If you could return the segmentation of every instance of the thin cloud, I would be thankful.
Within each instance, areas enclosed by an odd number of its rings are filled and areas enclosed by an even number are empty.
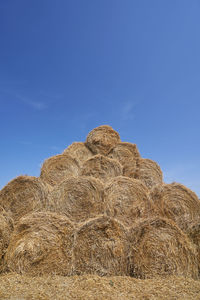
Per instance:
[[[129,102],[125,102],[122,108],[121,113],[122,120],[127,121],[127,120],[131,120],[135,117],[134,113],[134,109],[136,104],[135,102],[127,101]]]
[[[43,110],[47,108],[47,105],[44,103],[40,101],[38,101],[32,100],[26,97],[24,97],[20,95],[17,94],[16,96],[18,100],[19,100],[29,106],[37,110]]]

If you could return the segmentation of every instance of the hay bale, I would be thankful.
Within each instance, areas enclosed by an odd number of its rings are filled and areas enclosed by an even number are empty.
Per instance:
[[[46,274],[71,275],[72,270],[72,248],[74,240],[74,227],[71,221],[67,217],[58,215],[59,214],[48,212],[41,212],[37,213],[34,213],[27,215],[20,219],[16,226],[13,234],[11,238],[10,243],[5,256],[5,263],[9,271],[13,271],[24,275],[24,273],[35,276]]]
[[[153,160],[140,158],[137,162],[137,166],[136,171],[134,175],[134,178],[141,180],[148,188],[152,188],[154,185],[158,184],[162,184],[163,180],[163,175],[161,170],[158,164],[154,161]]]
[[[65,180],[55,187],[51,193],[50,192],[49,199],[47,209],[53,211],[66,215],[71,220],[78,223],[85,221],[90,218],[96,217],[98,214],[102,214],[104,212],[103,189],[103,185],[101,181],[93,177],[72,177]]]
[[[120,222],[111,218],[104,216],[87,221],[75,234],[74,257],[74,262],[75,274],[81,275],[82,274],[96,274],[100,276],[111,275],[127,275],[127,232],[125,228]]]
[[[101,180],[105,182],[107,182],[110,178],[122,175],[123,171],[121,164],[117,161],[101,155],[95,155],[95,156],[87,160],[82,166],[80,174],[83,176],[92,176]]]
[[[189,224],[196,219],[200,217],[200,202],[196,194],[192,191],[183,185],[178,183],[172,183],[170,184],[164,184],[155,186],[150,192],[150,196],[155,206],[155,211],[161,216],[169,218],[176,222],[176,223],[182,230],[186,230]]]
[[[1,207],[0,208],[0,274],[3,270],[3,258],[10,241],[10,236],[13,230],[13,222],[12,220],[6,211]]]
[[[178,228],[174,222],[168,219],[163,219],[159,217],[144,219],[131,228],[129,232],[130,236],[129,268],[131,276],[144,279],[144,278],[163,277],[170,275],[174,275],[187,277],[198,278],[198,269],[196,253],[196,249],[187,236]]]
[[[85,144],[86,143],[80,142],[73,142],[69,147],[64,150],[63,154],[71,155],[71,156],[77,160],[80,166],[82,165],[84,161],[85,161],[91,157],[93,156],[92,152],[89,150]]]
[[[125,142],[120,142],[109,152],[108,157],[118,160],[123,167],[124,167],[128,166],[133,160],[135,163],[140,156],[139,152],[137,148],[136,144],[129,143]]]
[[[6,211],[11,213],[11,216],[15,222],[20,218],[26,214],[36,210],[42,210],[45,205],[47,197],[48,191],[46,185],[38,178],[30,176],[19,176],[14,179],[7,184],[0,192],[0,204]]]
[[[140,181],[136,179],[132,179],[124,176],[120,176],[112,179],[109,183],[105,188],[104,193],[104,198],[107,208],[107,214],[112,217],[114,217],[120,221],[127,226],[132,226],[135,221],[139,218],[145,217],[150,214],[150,205],[148,195],[148,190],[146,186]]]
[[[192,222],[189,222],[187,219],[187,228],[185,228],[185,232],[186,232],[188,236],[195,245],[196,245],[197,253],[198,262],[199,276],[200,278],[200,218],[199,218]]]
[[[44,161],[41,170],[40,178],[45,182],[52,186],[56,185],[62,181],[66,178],[72,176],[78,176],[80,167],[77,161],[71,156],[66,154],[64,155],[60,154],[62,155],[58,155],[51,157]]]
[[[113,147],[115,147],[116,144],[120,142],[120,137],[118,133],[111,127],[107,125],[103,125],[94,129],[90,132],[89,133],[86,140],[86,144],[89,149],[95,154],[98,154],[107,155]]]

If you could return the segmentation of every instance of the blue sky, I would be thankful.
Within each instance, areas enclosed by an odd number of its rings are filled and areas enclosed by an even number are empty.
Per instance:
[[[166,182],[178,181],[193,189],[200,197],[200,65],[200,0],[194,0],[57,0],[0,0],[0,138],[1,142],[0,153],[0,189],[12,178],[22,174],[39,176],[41,163],[46,158],[59,153],[74,141],[84,141],[89,131],[102,124],[108,124],[118,131],[122,140],[137,144],[142,156],[157,161],[163,170]]]

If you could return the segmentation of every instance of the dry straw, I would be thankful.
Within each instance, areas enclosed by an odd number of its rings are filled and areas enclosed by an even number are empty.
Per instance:
[[[200,217],[200,202],[196,194],[192,191],[183,185],[178,183],[174,183],[170,184],[164,184],[155,186],[150,192],[150,196],[155,206],[156,210],[161,216],[169,218],[175,221],[182,230],[187,230],[188,225],[196,219]]]
[[[86,140],[86,144],[91,151],[95,154],[99,154],[106,155],[109,153],[112,148],[116,146],[116,144],[120,142],[120,137],[118,133],[111,127],[107,125],[103,125],[94,129],[90,132],[89,133]]]
[[[125,228],[121,223],[114,219],[103,216],[101,217],[90,220],[84,224],[82,226],[77,232],[75,236],[74,259],[75,273],[79,275],[82,274],[96,274],[101,276],[120,275],[127,275],[127,232]]]
[[[79,165],[82,165],[84,161],[88,159],[93,156],[92,152],[89,150],[85,144],[86,143],[80,142],[73,142],[69,147],[64,150],[63,154],[68,154],[70,155],[78,161]]]
[[[49,274],[70,275],[72,271],[72,248],[74,240],[73,233],[74,235],[74,227],[67,217],[59,215],[55,213],[45,212],[41,212],[37,213],[33,213],[21,218],[16,226],[9,245],[5,258],[5,262],[8,270],[23,274],[25,273],[34,276],[45,274]]]
[[[120,176],[112,179],[106,187],[104,191],[104,197],[107,207],[107,211],[108,215],[116,218],[121,221],[124,225],[128,226],[132,226],[135,221],[139,218],[145,217],[150,214],[150,205],[148,195],[148,189],[143,183],[136,179],[132,179],[124,176]]]
[[[123,174],[123,169],[120,163],[117,161],[101,155],[95,155],[95,156],[87,160],[83,165],[80,172],[82,176],[92,176],[106,182],[113,177],[119,176]]]
[[[187,236],[178,228],[174,222],[168,219],[163,219],[159,217],[144,219],[130,229],[130,246],[129,261],[130,275],[137,278],[151,278],[159,276],[159,277],[171,275],[175,275],[187,277],[198,278],[198,266],[196,254],[196,249]]]
[[[134,178],[141,180],[148,188],[152,188],[154,185],[158,184],[162,184],[163,180],[163,175],[161,170],[158,164],[154,161],[153,160],[140,158],[137,162],[137,166],[136,171],[134,175]]]
[[[3,268],[3,258],[10,241],[10,236],[13,230],[13,224],[12,220],[6,211],[1,207],[0,208],[0,273],[2,272]]]
[[[118,160],[123,167],[127,167],[133,161],[137,161],[137,160],[140,156],[139,152],[137,148],[136,144],[129,143],[125,142],[120,142],[109,152],[108,157]]]
[[[42,180],[52,186],[56,185],[62,181],[66,178],[72,176],[78,176],[80,167],[79,166],[78,162],[71,156],[66,154],[64,155],[60,154],[62,155],[58,155],[51,157],[44,161],[43,166],[42,164],[41,172],[40,176]]]
[[[49,202],[47,208],[49,210],[57,212],[61,214],[65,214],[71,220],[78,223],[85,221],[90,218],[95,217],[99,214],[101,214],[104,212],[103,191],[103,185],[101,181],[93,177],[72,177],[65,180],[55,187],[49,196]]]
[[[19,176],[8,183],[0,192],[0,204],[4,209],[10,213],[14,221],[17,221],[18,219],[26,214],[31,212],[35,210],[42,210],[46,202],[48,191],[47,186],[38,178],[30,176]]]

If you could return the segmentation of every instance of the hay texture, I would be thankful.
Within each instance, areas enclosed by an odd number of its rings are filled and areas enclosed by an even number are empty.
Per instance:
[[[174,183],[170,184],[164,184],[156,186],[150,191],[150,196],[155,206],[156,212],[160,215],[171,219],[176,222],[181,229],[185,231],[190,223],[194,221],[200,217],[200,202],[196,194],[192,191],[183,185],[178,183]]]
[[[47,209],[53,211],[57,212],[61,214],[65,214],[71,220],[78,223],[85,221],[90,218],[96,217],[98,214],[102,214],[104,212],[103,189],[104,187],[101,181],[93,177],[72,177],[65,180],[55,187],[50,194]]]
[[[137,160],[140,156],[140,154],[136,145],[136,144],[129,143],[125,142],[120,142],[109,152],[108,157],[118,160],[123,167],[127,167],[132,161],[134,162],[138,161]]]
[[[174,222],[168,219],[164,219],[157,217],[150,219],[144,219],[130,229],[130,248],[129,259],[130,275],[137,278],[152,278],[157,276],[161,277],[163,276],[174,275],[187,277],[198,278],[198,266],[196,254],[196,249],[187,236],[178,228]]]
[[[109,183],[105,188],[104,192],[104,196],[105,202],[107,206],[107,215],[114,217],[120,221],[127,226],[132,226],[135,221],[140,218],[147,216],[150,212],[150,205],[148,195],[148,190],[146,186],[140,181],[136,179],[132,179],[124,176],[120,176],[112,179]]]
[[[0,207],[0,273],[2,272],[3,268],[3,258],[10,241],[10,236],[13,230],[13,221],[2,207]]]
[[[77,160],[80,166],[84,163],[83,162],[92,157],[93,155],[92,153],[85,144],[86,143],[80,142],[73,142],[69,147],[64,150],[63,154],[71,155],[71,156]]]
[[[141,180],[148,188],[152,188],[153,186],[158,184],[162,184],[163,180],[163,175],[161,170],[158,164],[154,161],[153,160],[140,158],[137,162],[137,166],[136,171],[134,175],[134,178]]]
[[[26,214],[36,210],[36,211],[41,210],[45,206],[48,192],[47,186],[38,178],[30,176],[19,176],[8,183],[0,192],[0,204],[5,210],[11,214],[11,216],[15,222],[20,218]]]
[[[92,176],[101,180],[104,182],[106,182],[113,177],[119,176],[123,174],[123,169],[121,165],[118,161],[109,158],[102,155],[95,155],[95,156],[87,160],[83,165],[80,172],[82,176]]]
[[[33,276],[45,274],[71,275],[72,269],[72,251],[74,227],[72,223],[65,216],[61,216],[55,213],[45,212],[40,212],[38,213],[34,213],[27,215],[19,220],[10,241],[5,258],[5,262],[8,270],[23,274],[25,273]]]
[[[41,171],[40,178],[45,182],[52,186],[56,185],[62,181],[66,178],[72,176],[78,176],[80,167],[79,166],[78,162],[71,156],[67,154],[64,155],[60,154],[62,155],[58,155],[48,158],[50,159],[45,160],[42,166]]]
[[[116,144],[120,142],[120,137],[118,133],[111,127],[107,125],[103,125],[94,129],[90,132],[89,133],[86,140],[86,144],[89,149],[95,154],[99,154],[106,155],[109,153],[112,148],[116,146]]]
[[[118,221],[108,217],[104,216],[90,220],[84,224],[82,226],[76,233],[75,237],[74,256],[74,260],[75,274],[96,274],[101,276],[120,275],[127,275],[127,233],[124,226]]]

